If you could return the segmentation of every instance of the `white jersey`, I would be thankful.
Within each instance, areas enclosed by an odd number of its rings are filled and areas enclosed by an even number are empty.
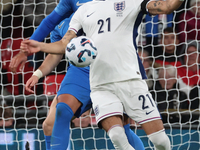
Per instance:
[[[132,79],[141,79],[144,73],[145,73],[138,56],[136,51],[137,47],[136,45],[137,41],[136,38],[138,33],[138,29],[140,24],[142,20],[143,14],[141,11],[141,4],[144,0],[108,0],[104,1],[95,1],[89,2],[80,7],[75,13],[70,23],[69,30],[77,31],[82,28],[85,33],[87,37],[91,38],[94,42],[98,52],[96,59],[92,64],[90,68],[90,82],[91,88],[99,85],[113,82],[117,82]]]

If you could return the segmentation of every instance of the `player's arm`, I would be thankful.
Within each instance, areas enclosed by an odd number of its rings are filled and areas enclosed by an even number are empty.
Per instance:
[[[43,41],[46,36],[54,29],[57,24],[65,18],[70,16],[72,12],[71,13],[71,8],[69,2],[69,0],[60,0],[60,1],[56,8],[45,18],[43,20],[40,24],[36,30],[32,35],[30,38],[30,39],[38,41]],[[11,59],[11,63],[9,64],[9,68],[10,68],[12,72],[16,73],[17,68],[20,64],[20,70],[21,70],[26,62],[28,54],[29,53],[24,53],[21,51],[15,56]]]
[[[70,4],[74,2],[74,0],[60,0],[58,4],[54,10],[45,18],[42,21],[36,30],[33,34],[30,39],[38,41],[43,41],[46,36],[48,36],[48,34],[65,18],[69,18],[72,13],[72,4]]]
[[[30,38],[31,39],[38,41],[43,41],[44,39],[54,28],[63,18],[64,17],[60,15],[54,10],[53,12],[44,19],[43,20],[39,26]],[[18,69],[22,70],[23,67],[27,60],[27,57],[29,53],[23,53],[21,50],[18,54],[11,59],[11,63],[9,65],[10,70],[16,74],[17,68],[20,64],[20,68]]]
[[[59,63],[63,56],[62,54],[60,55],[48,54],[47,56],[41,65],[38,69],[39,69],[41,70],[43,75],[42,77],[43,77],[49,74]]]
[[[158,0],[160,1],[151,1],[147,3],[146,8],[151,15],[165,14],[169,14],[173,12],[174,10],[178,9],[183,2],[182,0],[170,0],[162,1]]]
[[[65,52],[66,47],[68,43],[69,43],[72,38],[76,37],[76,33],[74,31],[68,30],[67,32],[61,40],[57,42],[51,43],[47,43],[39,42],[32,40],[30,40],[22,41],[20,48],[23,51],[21,52],[35,53],[41,51],[52,54],[64,54]]]
[[[34,93],[34,90],[33,92],[32,87],[36,85],[38,83],[39,79],[49,74],[59,63],[62,58],[63,55],[57,55],[49,54],[45,59],[39,68],[34,72],[32,76],[26,83],[25,88],[28,92],[33,93]]]

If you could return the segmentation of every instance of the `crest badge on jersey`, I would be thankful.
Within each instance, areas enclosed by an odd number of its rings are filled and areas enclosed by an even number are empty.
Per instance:
[[[120,2],[114,3],[114,10],[117,11],[117,17],[122,17],[123,13],[123,11],[125,8],[125,1]]]
[[[94,108],[94,112],[97,117],[99,114],[99,106],[98,105]]]

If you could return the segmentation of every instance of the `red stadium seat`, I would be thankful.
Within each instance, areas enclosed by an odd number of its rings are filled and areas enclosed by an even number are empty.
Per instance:
[[[65,75],[63,74],[59,74],[55,75],[51,75],[47,76],[44,80],[43,88],[44,90],[43,94],[48,95],[56,95],[56,94],[59,89],[61,83]]]
[[[14,95],[25,94],[27,95],[30,94],[30,93],[24,90],[24,88],[23,84],[25,84],[30,77],[31,77],[34,70],[32,66],[29,62],[26,63],[23,69],[23,72],[20,72],[18,66],[17,73],[15,74],[11,73],[9,66],[12,56],[13,58],[20,50],[20,46],[22,39],[16,38],[18,39],[7,39],[2,42],[1,47],[1,55],[2,65],[2,69],[6,70],[7,81],[7,85],[6,87],[8,91],[9,92]]]
[[[60,74],[56,75],[50,75],[45,78],[43,84],[44,82],[43,87],[43,94],[48,95],[56,95],[56,94],[59,89],[61,83],[65,75],[63,74]],[[53,101],[49,101],[48,104],[48,106],[50,106],[52,102]]]

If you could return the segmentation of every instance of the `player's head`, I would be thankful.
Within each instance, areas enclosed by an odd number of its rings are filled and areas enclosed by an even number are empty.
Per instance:
[[[74,127],[79,127],[84,128],[90,126],[91,121],[90,114],[90,110],[89,110],[85,112],[78,118],[74,118],[76,119],[72,120],[72,124],[73,122]]]
[[[151,60],[150,60],[148,51],[140,49],[138,49],[138,54],[142,62],[146,72],[148,72],[149,67],[150,69],[151,64]]]
[[[5,104],[1,105],[0,106],[0,126],[3,127],[1,126],[9,127],[13,125],[14,119],[13,121],[13,116],[12,109]]]
[[[176,49],[176,45],[180,43],[179,42],[178,36],[172,27],[168,27],[163,30],[163,34],[161,38],[161,43],[163,47],[163,49],[166,53],[173,54],[174,54],[174,53]]]
[[[188,46],[186,48],[186,52],[184,58],[184,64],[190,67],[191,66],[195,64],[200,63],[200,57],[199,59],[200,54],[199,56],[200,48],[200,44],[196,41],[188,41]]]
[[[168,89],[166,90],[171,89],[172,89],[177,80],[176,81],[177,77],[177,71],[175,67],[171,65],[167,65],[163,68],[159,69],[158,74],[159,78],[159,82],[161,86],[163,89]]]

